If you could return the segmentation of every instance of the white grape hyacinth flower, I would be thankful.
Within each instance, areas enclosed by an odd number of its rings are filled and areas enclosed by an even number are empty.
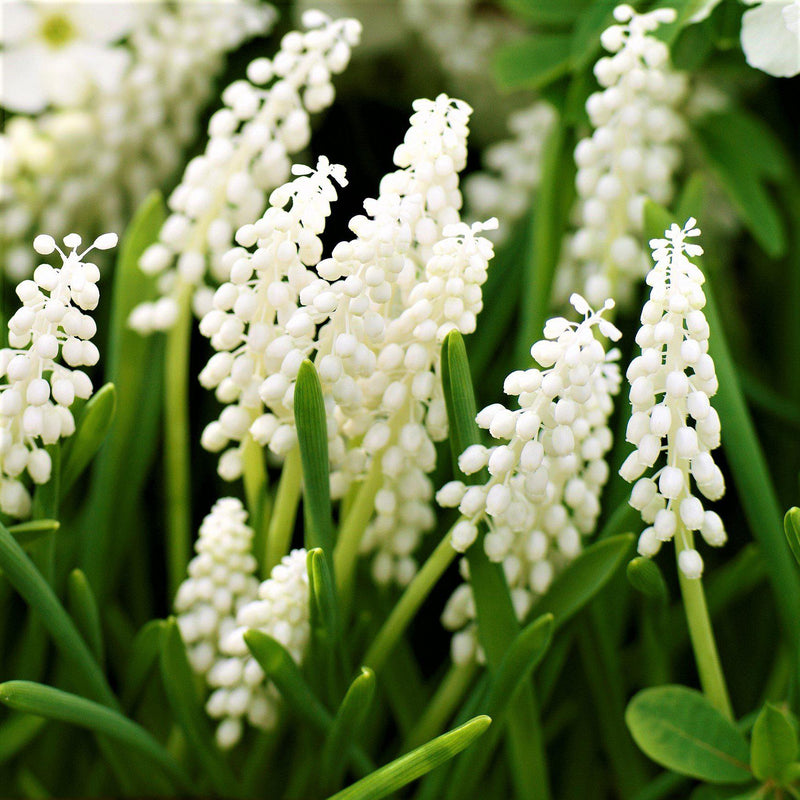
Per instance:
[[[742,17],[741,44],[748,64],[753,67],[775,77],[791,77],[800,73],[800,0],[744,0],[749,5],[755,6],[746,11]]]
[[[236,627],[220,640],[222,654],[207,673],[207,680],[213,690],[206,704],[207,713],[219,722],[216,733],[217,744],[225,750],[233,746],[241,739],[245,720],[264,731],[273,728],[278,719],[280,695],[273,683],[267,682],[265,674],[248,649],[243,634],[250,629],[262,631],[284,646],[298,666],[303,661],[310,637],[310,603],[306,549],[296,549],[273,568],[269,578],[259,585],[256,598],[241,607],[236,617]]]
[[[333,20],[318,10],[303,13],[304,32],[292,31],[282,38],[280,49],[272,60],[261,57],[249,63],[246,80],[237,80],[223,91],[223,107],[212,116],[208,127],[209,140],[204,153],[189,162],[180,184],[169,197],[170,214],[163,224],[158,241],[145,250],[139,264],[144,273],[158,276],[160,297],[155,301],[138,305],[131,314],[129,324],[143,335],[173,327],[184,292],[193,294],[194,310],[199,317],[211,309],[213,292],[206,282],[227,280],[228,271],[224,256],[232,247],[235,231],[257,219],[265,209],[268,193],[290,178],[291,156],[307,147],[311,137],[311,115],[331,106],[335,95],[332,76],[346,70],[353,48],[359,40],[362,25],[353,18]]]
[[[500,404],[489,405],[477,415],[478,424],[504,443],[488,447],[478,444],[470,446],[459,456],[460,471],[471,476],[488,467],[488,482],[469,486],[454,480],[440,489],[436,496],[440,506],[458,507],[462,516],[451,532],[453,548],[463,553],[475,542],[482,521],[489,527],[482,544],[490,561],[502,563],[518,618],[523,620],[535,598],[546,593],[556,573],[581,551],[583,537],[593,532],[600,509],[599,496],[609,474],[604,458],[613,441],[608,422],[621,381],[616,348],[607,352],[594,330],[615,342],[622,334],[602,315],[615,305],[608,299],[600,311],[593,312],[584,298],[573,293],[571,303],[585,318],[577,324],[562,318],[550,319],[544,329],[545,338],[532,346],[531,353],[542,367],[512,372],[505,381],[504,393],[519,397],[519,409],[513,411]],[[458,664],[482,656],[475,637],[473,595],[468,583],[457,589],[444,610],[443,624],[455,632],[452,643],[452,657]]]
[[[178,624],[192,668],[203,676],[221,656],[220,643],[236,626],[236,614],[243,605],[256,597],[258,585],[255,575],[257,563],[251,552],[254,532],[246,523],[247,513],[239,499],[227,497],[217,501],[202,522],[195,545],[196,555],[188,565],[188,575],[178,589],[174,603]]]
[[[718,387],[714,361],[708,352],[709,326],[702,309],[707,301],[703,291],[704,275],[689,259],[704,252],[698,244],[687,241],[701,235],[693,217],[681,228],[674,223],[665,233],[666,238],[651,240],[655,264],[646,280],[652,291],[641,313],[642,326],[636,338],[642,353],[630,363],[627,373],[633,414],[627,428],[627,440],[637,446],[619,469],[624,480],[634,483],[630,501],[648,525],[639,538],[638,551],[642,556],[653,557],[664,542],[676,539],[679,566],[685,577],[699,579],[703,570],[703,559],[692,543],[695,531],[711,546],[718,547],[726,542],[725,526],[717,513],[706,509],[692,488],[692,483],[707,500],[717,500],[725,493],[724,479],[710,452],[720,445],[720,418],[710,402]],[[656,466],[664,453],[666,463],[647,477],[642,475]]]
[[[116,44],[135,26],[138,16],[148,13],[147,7],[133,2],[32,2],[28,0],[4,0],[0,30],[2,75],[0,82],[0,105],[11,111],[36,114],[49,106],[75,106],[100,87],[111,88],[119,81],[128,64],[129,54],[125,48]]]
[[[577,229],[566,242],[559,284],[573,286],[580,283],[589,302],[597,304],[612,295],[622,307],[632,301],[635,287],[648,271],[648,257],[639,242],[643,221],[643,206],[648,197],[661,204],[669,203],[673,193],[672,177],[682,158],[677,144],[685,135],[685,123],[677,110],[686,93],[686,76],[671,69],[668,46],[652,34],[660,25],[675,20],[675,9],[663,8],[639,15],[628,5],[618,6],[613,13],[618,22],[602,33],[601,42],[610,55],[600,58],[593,69],[602,90],[590,95],[585,106],[594,130],[590,137],[582,139],[575,148],[577,203],[573,212]]]
[[[90,251],[111,249],[117,245],[117,234],[105,233],[80,252],[82,238],[72,232],[63,239],[63,251],[49,235],[37,236],[32,246],[39,255],[49,255],[56,251],[63,262],[57,268],[44,262],[35,269],[33,278],[17,284],[16,293],[23,304],[8,321],[8,346],[0,351],[0,377],[6,380],[0,387],[0,510],[19,519],[30,514],[31,498],[22,476],[26,472],[34,484],[44,484],[50,480],[52,464],[46,447],[75,432],[75,424],[70,408],[76,398],[87,399],[92,395],[92,382],[82,368],[96,365],[100,353],[91,340],[96,332],[96,322],[87,312],[98,305],[100,272],[97,265],[83,261]]]

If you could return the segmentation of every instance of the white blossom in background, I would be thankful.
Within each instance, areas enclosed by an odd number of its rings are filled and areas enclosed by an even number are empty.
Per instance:
[[[80,253],[81,237],[73,232],[64,238],[65,253],[49,235],[36,236],[34,250],[42,256],[57,252],[62,262],[58,268],[44,262],[36,268],[32,279],[22,281],[15,290],[22,304],[9,320],[8,346],[0,351],[0,377],[6,380],[0,387],[0,511],[14,517],[25,517],[30,513],[31,497],[24,478],[25,472],[34,484],[44,484],[50,480],[52,465],[46,447],[75,432],[75,424],[70,408],[76,397],[86,399],[92,394],[92,382],[81,367],[97,364],[99,351],[91,341],[97,326],[87,311],[93,310],[99,302],[98,282],[100,275],[97,265],[83,261],[90,251],[116,247],[117,234],[103,234]]]
[[[512,372],[505,380],[504,393],[518,397],[519,409],[512,410],[499,403],[488,406],[477,414],[477,424],[503,443],[488,447],[478,444],[468,447],[459,457],[459,470],[470,476],[488,467],[489,479],[483,484],[468,485],[453,480],[440,489],[436,499],[443,507],[458,507],[462,516],[450,533],[454,549],[463,553],[476,541],[480,523],[489,526],[482,543],[489,560],[502,564],[518,618],[523,620],[536,597],[546,593],[555,574],[581,551],[582,538],[593,531],[600,510],[599,497],[609,473],[604,458],[613,441],[608,422],[621,381],[616,348],[607,352],[594,330],[614,341],[622,334],[602,315],[615,305],[608,299],[600,311],[594,313],[582,297],[573,293],[570,301],[584,319],[577,324],[560,317],[549,320],[544,329],[545,338],[534,345],[530,352],[541,367]],[[456,590],[446,607],[442,617],[445,627],[455,631],[451,653],[456,664],[483,657],[479,650],[474,623],[475,611],[471,588],[467,582]],[[466,561],[461,566],[466,580]]]
[[[800,73],[800,0],[744,0],[749,5],[755,6],[746,11],[742,17],[741,44],[748,64],[753,67],[776,77],[791,77]]]
[[[216,732],[218,746],[225,749],[235,746],[242,734],[245,720],[255,727],[268,730],[275,726],[279,709],[280,695],[273,683],[267,682],[265,674],[246,646],[243,635],[249,629],[261,630],[283,645],[297,664],[302,664],[310,636],[310,620],[307,554],[304,549],[294,550],[274,567],[269,578],[259,585],[256,598],[241,607],[236,616],[236,627],[219,641],[222,654],[207,673],[207,682],[213,690],[206,704],[207,713],[214,719],[220,720]]]
[[[667,205],[673,193],[672,177],[682,158],[677,144],[685,135],[685,125],[677,109],[686,92],[686,76],[671,69],[668,46],[650,34],[661,24],[675,20],[675,9],[664,8],[638,15],[629,5],[618,6],[613,13],[618,23],[602,33],[601,44],[611,55],[600,58],[593,71],[602,89],[588,97],[586,108],[594,130],[591,136],[580,141],[575,149],[577,201],[574,213],[577,230],[566,240],[559,285],[565,286],[583,285],[588,302],[597,303],[612,295],[621,304],[631,303],[634,288],[647,272],[648,258],[639,243],[643,221],[643,209],[646,197]]]
[[[320,11],[307,11],[303,16],[306,32],[292,31],[283,37],[279,51],[273,59],[259,58],[249,64],[246,79],[235,81],[222,94],[224,106],[209,120],[209,140],[204,153],[189,162],[180,184],[169,197],[170,215],[163,225],[158,242],[146,250],[139,263],[144,272],[159,276],[159,300],[138,306],[131,314],[130,325],[142,333],[169,329],[175,322],[182,292],[193,292],[195,309],[200,316],[211,308],[211,291],[206,285],[208,271],[216,281],[228,278],[223,256],[232,246],[235,231],[261,216],[267,203],[268,192],[288,180],[292,156],[307,146],[311,137],[310,114],[321,111],[333,102],[335,91],[330,79],[348,66],[352,47],[358,43],[361,27],[356,19],[332,20]]]
[[[276,16],[273,7],[245,0],[167,3],[160,2],[15,2],[3,10],[7,33],[15,43],[0,55],[4,68],[2,103],[14,111],[38,112],[46,87],[57,86],[58,102],[32,117],[22,113],[9,117],[0,141],[3,172],[0,184],[0,249],[4,250],[3,269],[17,279],[28,276],[35,266],[25,243],[35,230],[46,229],[61,237],[71,229],[98,230],[123,227],[146,194],[169,179],[180,164],[185,149],[195,138],[198,117],[210,98],[214,80],[224,66],[224,55],[250,36],[266,33]],[[29,35],[66,38],[71,46],[31,49]],[[32,91],[31,82],[47,73],[56,82],[42,82],[41,91]],[[34,16],[41,23],[31,31],[23,21]],[[24,107],[13,99],[20,91],[30,104]]]
[[[509,116],[508,126],[514,138],[494,144],[487,148],[483,157],[484,171],[474,173],[466,179],[464,189],[470,213],[479,218],[495,216],[502,220],[502,224],[491,238],[498,244],[506,239],[514,222],[530,208],[533,196],[540,182],[542,153],[544,144],[556,120],[556,110],[546,101],[538,101],[530,107],[516,111]]]
[[[327,402],[332,497],[341,499],[354,483],[379,470],[384,481],[375,498],[376,517],[364,536],[363,549],[375,553],[374,574],[379,581],[408,582],[417,568],[411,553],[434,519],[429,505],[433,492],[426,474],[435,466],[434,442],[446,436],[447,420],[439,373],[439,348],[448,331],[473,332],[482,306],[481,288],[494,250],[481,231],[496,225],[496,220],[470,226],[460,222],[461,196],[457,174],[466,165],[469,105],[442,95],[434,100],[417,100],[406,137],[394,154],[398,170],[382,178],[379,195],[364,202],[364,213],[349,222],[355,238],[338,243],[324,259],[320,237],[338,184],[344,184],[344,168],[321,157],[315,170],[296,166],[297,179],[272,193],[271,206],[258,222],[239,228],[236,247],[221,260],[230,277],[214,294],[213,305],[199,326],[217,351],[201,374],[201,380],[226,405],[218,419],[208,425],[201,440],[207,449],[220,452],[219,473],[229,481],[242,475],[244,447],[249,439],[283,457],[296,445],[293,412],[294,386],[301,361],[313,356]]]
[[[253,530],[246,524],[247,514],[240,500],[228,497],[217,501],[202,522],[195,545],[196,555],[188,565],[188,575],[177,591],[174,603],[178,624],[192,668],[203,676],[221,656],[220,643],[236,626],[236,616],[241,607],[255,598],[258,590],[258,581],[255,576],[257,565],[252,552]]]
[[[687,240],[701,235],[692,217],[682,229],[674,224],[665,233],[666,239],[651,240],[655,264],[646,280],[652,291],[641,315],[642,326],[635,339],[642,349],[627,370],[633,413],[625,436],[636,448],[623,463],[620,473],[626,481],[635,482],[629,503],[640,512],[648,526],[639,538],[638,551],[642,556],[653,557],[664,542],[676,538],[679,568],[688,578],[700,578],[704,562],[693,544],[693,532],[698,532],[709,546],[721,546],[727,540],[722,520],[716,512],[707,510],[692,488],[691,478],[702,496],[715,501],[725,493],[724,479],[710,452],[720,445],[720,419],[709,400],[719,388],[713,360],[708,353],[709,326],[702,310],[707,302],[702,288],[705,276],[688,258],[702,255],[702,247]],[[649,476],[640,477],[655,466],[664,452],[666,463]]]

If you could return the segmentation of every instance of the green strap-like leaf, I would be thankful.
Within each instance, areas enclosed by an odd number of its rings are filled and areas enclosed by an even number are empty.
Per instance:
[[[164,621],[161,631],[161,653],[160,660],[162,680],[169,704],[176,721],[183,731],[199,764],[210,780],[216,792],[223,796],[240,795],[240,790],[235,776],[214,743],[211,729],[195,689],[195,677],[188,662],[185,646],[174,618]]]
[[[314,365],[309,361],[304,361],[300,366],[294,394],[294,413],[302,462],[304,499],[307,524],[305,534],[306,549],[321,547],[329,559],[332,552],[334,539],[330,493],[327,424],[322,388]],[[328,565],[333,568],[331,561]]]
[[[70,612],[81,634],[91,649],[98,663],[102,663],[104,649],[101,620],[99,611],[95,597],[84,573],[79,569],[75,569],[70,573],[68,581],[68,595]]]
[[[748,767],[749,750],[746,740],[733,723],[728,720],[699,692],[680,686],[664,686],[644,690],[638,693],[629,704],[624,717],[635,741],[645,754],[661,765],[678,773],[713,783],[742,783],[753,779]]]
[[[789,545],[796,560],[800,563],[800,508],[794,506],[786,514],[784,518],[784,531]]]
[[[158,660],[161,649],[161,631],[164,624],[164,620],[156,619],[148,622],[140,629],[133,640],[126,666],[121,695],[122,704],[125,709],[130,709],[137,700]]]
[[[629,551],[634,538],[632,534],[622,534],[596,542],[590,546],[565,568],[553,582],[547,593],[534,605],[534,612],[538,615],[545,613],[553,614],[556,626],[560,627],[583,607],[605,586],[624,559]]]
[[[56,644],[67,657],[73,660],[97,699],[112,707],[118,707],[117,702],[98,663],[70,617],[61,604],[50,586],[6,528],[0,523],[0,567],[13,586],[39,616]]]
[[[767,702],[753,726],[751,750],[751,768],[756,778],[764,782],[772,780],[782,784],[784,774],[790,766],[798,757],[799,746],[797,734],[787,712]]]
[[[191,786],[191,781],[180,766],[166,750],[144,729],[118,712],[95,702],[55,688],[27,681],[10,681],[0,685],[0,701],[17,710],[78,726],[115,739],[146,755],[172,779],[178,787],[185,789]]]
[[[431,741],[383,767],[333,796],[330,800],[379,800],[389,795],[429,772],[466,748],[488,728],[492,720],[485,716],[479,716],[459,727]]]
[[[541,32],[534,35],[513,41],[500,47],[495,55],[493,63],[493,71],[496,81],[502,89],[509,90],[542,88],[568,72],[572,65],[571,42],[571,34],[551,32],[547,33]]]
[[[28,745],[41,731],[45,722],[45,718],[28,714],[13,714],[0,725],[0,765],[9,760]]]
[[[370,708],[375,690],[375,675],[370,669],[362,667],[359,675],[353,680],[335,717],[329,732],[323,749],[320,770],[320,783],[325,793],[333,791],[340,786],[346,767],[346,759],[341,756],[348,751],[350,743],[358,740],[359,731]]]
[[[113,383],[107,383],[87,402],[76,424],[76,432],[68,441],[62,467],[61,478],[61,491],[63,495],[67,493],[92,460],[102,444],[114,418],[116,406],[116,391]]]
[[[60,524],[57,520],[51,519],[39,519],[32,520],[9,527],[8,530],[19,544],[25,545],[37,540],[41,537],[55,532],[60,528]]]

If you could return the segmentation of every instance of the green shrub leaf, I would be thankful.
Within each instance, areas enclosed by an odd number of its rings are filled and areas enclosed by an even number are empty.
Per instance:
[[[636,743],[646,755],[664,767],[680,774],[714,783],[742,783],[752,779],[749,769],[749,749],[743,736],[734,725],[715,709],[701,693],[681,686],[664,686],[644,690],[638,693],[628,705],[625,716],[626,722]]]
[[[787,712],[767,702],[757,718],[752,731],[751,758],[751,767],[756,778],[762,781],[774,780],[780,782],[787,768],[797,759],[799,747],[797,734]]]
[[[502,89],[509,90],[542,88],[568,72],[572,66],[571,47],[571,34],[567,33],[540,33],[511,42],[500,47],[496,53],[493,64],[494,77]]]

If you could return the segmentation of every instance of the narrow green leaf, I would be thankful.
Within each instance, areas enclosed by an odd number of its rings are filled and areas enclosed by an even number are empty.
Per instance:
[[[309,687],[298,666],[284,647],[269,635],[259,630],[251,629],[244,634],[245,641],[250,651],[267,676],[276,686],[287,703],[299,716],[312,722],[323,730],[328,730],[333,721],[332,716]]]
[[[517,15],[527,22],[539,25],[570,26],[580,17],[590,3],[590,0],[501,0],[501,5],[510,12]]]
[[[649,597],[664,601],[667,597],[667,587],[660,569],[656,563],[650,558],[638,557],[630,561],[626,569],[629,582],[636,590]]]
[[[180,766],[166,750],[144,729],[118,712],[95,702],[55,688],[27,681],[10,681],[0,685],[0,701],[14,709],[85,728],[99,734],[106,735],[132,748],[148,757],[154,765],[162,769],[177,785],[185,790],[191,786],[191,781]]]
[[[299,370],[294,394],[294,413],[302,462],[304,502],[307,522],[305,534],[306,549],[321,547],[329,560],[332,552],[334,539],[330,493],[327,425],[322,388],[314,365],[309,361],[304,361]],[[328,566],[333,569],[332,560]]]
[[[68,440],[61,473],[61,491],[65,496],[97,453],[109,430],[115,413],[116,403],[116,391],[113,383],[107,383],[86,403],[76,424],[75,434]]]
[[[189,664],[184,643],[175,619],[170,617],[161,626],[161,653],[160,660],[162,681],[173,716],[185,735],[198,764],[207,775],[216,792],[223,796],[240,795],[236,778],[214,742],[208,719],[202,710],[202,703],[195,690],[195,676]]]
[[[341,783],[346,767],[346,759],[341,756],[347,751],[351,742],[357,741],[360,731],[372,702],[375,690],[375,675],[370,669],[362,667],[360,673],[352,682],[337,712],[323,748],[320,769],[320,784],[326,793],[335,790]]]
[[[125,709],[130,709],[136,701],[158,660],[161,649],[161,632],[165,621],[156,619],[148,622],[140,629],[133,640],[127,662],[124,679],[122,683],[122,704]]]
[[[797,758],[800,747],[797,734],[787,712],[768,702],[760,713],[753,727],[751,750],[751,768],[756,778],[765,782],[771,780],[781,782],[783,774]]]
[[[453,757],[474,742],[491,725],[491,718],[484,716],[478,716],[461,726],[435,739],[390,763],[333,796],[330,800],[379,800],[397,791]]]
[[[8,527],[8,530],[20,544],[28,544],[36,540],[45,535],[56,532],[60,527],[60,522],[53,519],[36,519]]]
[[[782,533],[782,513],[769,472],[764,454],[758,439],[738,381],[711,286],[707,280],[705,290],[707,302],[704,310],[710,327],[709,351],[715,362],[719,388],[713,401],[721,420],[723,446],[749,526],[768,566],[767,574],[772,584],[778,611],[786,635],[796,648],[800,640],[800,627],[796,624],[800,614],[800,574],[791,562],[788,545]]]
[[[794,506],[786,514],[784,518],[784,531],[789,545],[796,560],[800,563],[800,508]]]
[[[37,736],[46,722],[43,717],[26,714],[13,714],[0,724],[0,766],[21,751]]]
[[[540,615],[546,613],[553,614],[556,626],[560,627],[591,600],[611,578],[628,553],[634,538],[632,534],[621,534],[597,542],[591,545],[566,567],[554,581],[548,591],[533,607],[533,613]]]
[[[672,771],[712,783],[742,783],[753,779],[748,767],[749,751],[746,740],[733,723],[728,720],[699,692],[680,686],[664,686],[644,690],[638,693],[629,704],[625,714],[626,722],[636,743],[648,757]]]
[[[72,660],[91,688],[93,695],[107,705],[114,707],[118,705],[101,669],[72,619],[58,600],[50,586],[6,528],[0,523],[0,567],[14,587],[41,619],[59,649]]]
[[[548,614],[538,618],[521,631],[514,641],[491,679],[489,690],[481,708],[493,721],[493,729],[476,752],[463,755],[458,761],[452,777],[448,782],[447,798],[475,797],[475,792],[498,745],[505,716],[519,689],[529,680],[534,668],[544,656],[549,646],[554,628],[552,615]]]
[[[534,35],[512,41],[500,47],[496,52],[493,63],[493,74],[500,87],[505,90],[530,89],[539,89],[549,84],[569,71],[572,65],[571,48],[571,33],[540,32]]]
[[[70,612],[81,634],[91,649],[94,656],[98,663],[102,663],[104,649],[101,620],[95,596],[83,572],[79,569],[75,569],[70,574],[68,580],[68,595]]]

